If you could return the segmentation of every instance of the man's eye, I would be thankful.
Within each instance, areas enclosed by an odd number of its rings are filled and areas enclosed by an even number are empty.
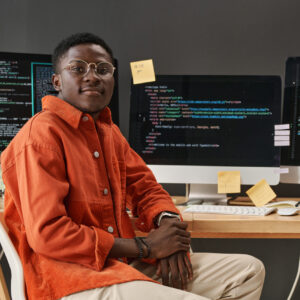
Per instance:
[[[102,75],[108,74],[109,73],[109,69],[105,67],[100,67],[102,68],[98,68],[98,73]]]
[[[85,70],[84,69],[82,66],[71,66],[70,69],[71,71],[76,73],[83,74]]]

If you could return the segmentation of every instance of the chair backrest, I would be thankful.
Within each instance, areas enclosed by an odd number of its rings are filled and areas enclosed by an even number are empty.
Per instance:
[[[11,294],[12,300],[26,300],[25,292],[24,279],[23,268],[20,259],[12,242],[11,241],[9,236],[6,230],[6,226],[2,218],[0,218],[0,243],[8,262],[11,272]]]

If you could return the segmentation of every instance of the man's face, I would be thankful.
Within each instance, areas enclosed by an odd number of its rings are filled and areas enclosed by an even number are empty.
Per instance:
[[[113,76],[109,78],[103,78],[97,75],[93,67],[92,66],[86,75],[82,76],[72,72],[68,69],[64,69],[71,61],[82,60],[88,63],[108,62],[112,64],[112,59],[105,49],[98,45],[94,44],[82,44],[70,48],[60,60],[58,67],[59,71],[59,74],[54,74],[52,79],[55,89],[59,92],[58,97],[60,98],[82,111],[90,114],[96,119],[102,109],[106,107],[110,102],[112,96],[114,85],[114,80]]]

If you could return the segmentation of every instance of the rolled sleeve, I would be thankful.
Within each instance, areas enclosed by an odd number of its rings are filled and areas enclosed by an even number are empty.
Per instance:
[[[95,231],[96,237],[96,246],[95,250],[96,264],[98,270],[101,270],[103,267],[110,251],[114,243],[114,237],[110,234],[101,229],[93,227]]]

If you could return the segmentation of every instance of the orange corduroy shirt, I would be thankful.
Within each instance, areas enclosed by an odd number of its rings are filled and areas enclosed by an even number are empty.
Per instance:
[[[152,173],[141,159],[130,147],[116,125],[112,123],[109,109],[105,107],[96,123],[91,116],[80,111],[66,102],[54,96],[45,96],[43,100],[43,110],[28,121],[1,155],[1,164],[5,189],[5,207],[4,214],[11,238],[20,256],[23,265],[27,296],[31,300],[54,300],[75,292],[129,281],[150,279],[127,264],[116,259],[107,258],[116,237],[133,238],[134,232],[126,208],[127,206],[138,218],[136,224],[140,230],[147,231],[153,229],[153,220],[162,211],[170,211],[178,213],[169,196],[156,181]]]

